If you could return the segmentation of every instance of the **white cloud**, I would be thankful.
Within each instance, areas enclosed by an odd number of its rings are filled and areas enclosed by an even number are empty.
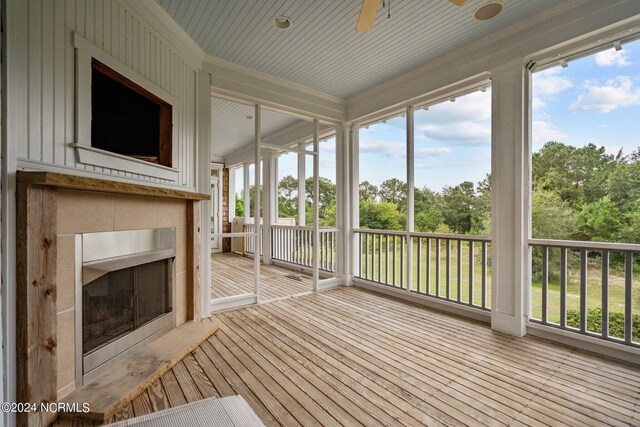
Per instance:
[[[534,142],[561,141],[566,139],[567,135],[562,132],[553,125],[550,121],[546,120],[532,120],[532,138]]]
[[[632,79],[627,76],[619,76],[614,79],[607,81],[606,85],[599,85],[595,82],[591,80],[585,81],[586,93],[579,95],[578,99],[569,107],[573,111],[595,111],[604,113],[612,111],[616,109],[630,106],[640,104],[640,90],[635,89]]]
[[[615,49],[611,49],[601,52],[597,53],[595,56],[595,61],[598,66],[605,67],[609,67],[613,66],[618,67],[624,67],[632,64],[628,59],[627,52],[622,50],[616,51]]]
[[[424,147],[422,148],[418,148],[415,152],[415,158],[422,158],[435,157],[452,153],[452,148],[442,147]]]
[[[535,74],[533,78],[534,87],[534,91],[542,95],[554,95],[572,87],[574,83],[568,78],[557,75],[562,71],[558,66]]]
[[[415,121],[417,131],[422,132],[417,135],[416,140],[435,140],[453,145],[490,145],[491,131],[491,91],[485,92],[475,92],[459,98],[454,102],[447,101],[436,105],[425,111],[417,111]]]
[[[533,110],[537,110],[546,107],[546,103],[539,97],[537,96],[533,96],[532,99],[532,106]]]
[[[415,120],[416,124],[423,123],[436,123],[440,124],[483,120],[487,120],[491,118],[491,90],[485,92],[477,91],[459,98],[455,102],[445,101],[431,107],[428,111],[419,110],[415,112]]]
[[[489,145],[491,141],[491,123],[486,121],[481,122],[466,121],[453,124],[424,124],[418,128],[430,138],[441,141],[445,141],[450,144],[455,145]]]
[[[372,153],[381,154],[393,158],[406,158],[406,143],[402,141],[374,140],[360,140],[359,151],[362,153]],[[431,158],[452,153],[452,149],[445,147],[423,147],[415,149],[415,158]]]
[[[405,141],[374,140],[363,139],[359,141],[359,151],[362,153],[380,153],[395,158],[402,158],[406,156],[406,145]]]

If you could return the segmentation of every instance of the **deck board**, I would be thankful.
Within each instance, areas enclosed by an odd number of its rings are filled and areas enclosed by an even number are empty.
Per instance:
[[[253,259],[233,253],[221,253],[212,255],[211,279],[212,277],[211,292],[212,298],[221,298],[254,292],[254,281],[253,277],[254,265]],[[312,279],[310,275],[299,271],[295,272],[289,269],[274,265],[266,265],[262,264],[260,268],[261,286],[260,290],[261,298],[263,302],[284,298],[290,296],[312,291]]]
[[[492,331],[487,325],[352,287],[341,287],[321,293],[313,293],[217,314],[212,319],[220,325],[219,330],[114,417],[120,419],[161,408],[158,402],[171,407],[208,396],[242,395],[267,426],[322,425],[369,426],[397,426],[525,425],[534,427],[556,425],[638,425],[640,396],[640,366],[617,361],[534,337],[516,338]]]

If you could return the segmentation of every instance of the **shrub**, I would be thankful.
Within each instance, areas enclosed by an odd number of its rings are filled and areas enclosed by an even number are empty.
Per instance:
[[[624,313],[620,312],[611,312],[609,315],[609,335],[618,338],[624,338]],[[588,309],[587,318],[587,330],[596,333],[602,333],[602,328],[601,322],[602,316],[602,311],[600,307],[596,307],[594,308]],[[580,327],[580,312],[576,309],[569,309],[567,312],[567,326],[578,328]],[[637,342],[640,338],[640,315],[632,315],[632,332],[633,340]]]

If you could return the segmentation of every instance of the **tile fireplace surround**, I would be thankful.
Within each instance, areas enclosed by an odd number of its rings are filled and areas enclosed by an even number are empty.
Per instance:
[[[176,298],[175,312],[177,325],[189,320],[199,318],[197,304],[199,292],[199,204],[207,195],[42,172],[19,172],[18,177],[18,296],[17,324],[18,328],[18,401],[31,402],[56,401],[72,392],[76,388],[75,355],[75,310],[79,309],[75,300],[75,236],[81,233],[171,227],[176,229],[175,285]]]

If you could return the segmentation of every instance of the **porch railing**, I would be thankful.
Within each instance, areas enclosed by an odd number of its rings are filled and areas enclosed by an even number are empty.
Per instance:
[[[627,244],[531,239],[529,243],[531,252],[531,312],[529,321],[589,336],[633,346],[640,346],[640,299],[636,293],[639,289],[633,278],[634,265],[640,264],[640,244]]]
[[[355,273],[355,277],[375,283],[406,290],[408,285],[411,292],[484,310],[490,310],[490,252],[491,238],[484,236],[477,236],[423,233],[411,233],[392,231],[357,229],[355,233],[359,250],[358,262],[359,268]],[[408,240],[409,236],[411,240],[413,256],[411,260],[408,259]],[[408,268],[412,268],[412,277],[411,284],[407,284]]]
[[[255,238],[247,237],[249,238],[245,238],[245,253],[251,254],[255,254],[255,248],[257,239]],[[246,224],[244,225],[245,229],[245,232],[251,233],[255,233],[256,232],[256,228],[255,224]],[[262,256],[263,255],[262,246],[260,249],[260,255]]]
[[[274,225],[271,228],[271,259],[282,261],[293,264],[311,268],[312,267],[313,227]],[[319,268],[324,271],[335,272],[337,240],[337,235],[338,229],[322,227],[319,230],[319,241],[320,245],[319,254]]]

